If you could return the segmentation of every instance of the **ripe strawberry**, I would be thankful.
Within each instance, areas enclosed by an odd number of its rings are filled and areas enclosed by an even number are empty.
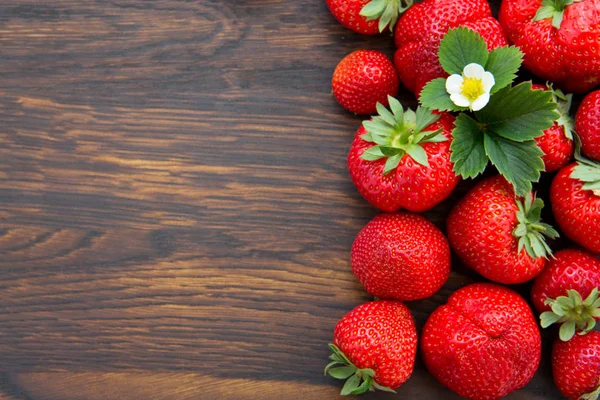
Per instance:
[[[536,278],[532,287],[532,301],[536,310],[541,313],[541,324],[544,328],[556,322],[561,323],[560,334],[562,340],[568,340],[575,334],[576,330],[586,333],[594,328],[596,320],[600,318],[600,300],[598,300],[598,287],[600,287],[600,259],[584,251],[576,249],[566,249],[557,252],[544,269]]]
[[[363,34],[373,35],[384,31],[388,27],[391,32],[400,14],[410,6],[414,0],[326,0],[326,4],[333,15],[342,25],[351,30]]]
[[[553,81],[568,92],[583,93],[590,90],[600,82],[600,59],[599,55],[600,32],[600,15],[597,11],[600,6],[600,0],[569,1],[557,0],[502,0],[499,16],[499,20],[510,42],[518,46],[524,54],[523,65],[540,78]]]
[[[476,400],[497,399],[525,386],[531,379],[538,368],[541,352],[541,342],[540,333],[533,315],[525,300],[512,290],[498,285],[483,283],[478,283],[461,288],[450,296],[446,305],[440,306],[431,314],[424,327],[421,339],[421,352],[429,372],[441,383],[461,396]]]
[[[492,16],[489,4],[486,0],[426,0],[413,6],[404,13],[398,22],[395,32],[395,41],[397,49],[393,60],[403,85],[418,96],[425,84],[435,78],[448,76],[440,65],[437,54],[440,42],[444,35],[452,28],[462,26],[472,29],[483,37],[489,50],[508,44],[499,24]]]
[[[417,334],[414,320],[408,308],[401,301],[379,300],[360,305],[344,316],[337,324],[334,331],[334,343],[329,345],[333,353],[330,357],[333,361],[326,366],[325,372],[337,379],[348,379],[341,391],[341,395],[360,394],[376,389],[393,392],[409,378],[413,370],[416,356],[417,342]],[[344,366],[333,367],[339,364]]]
[[[397,96],[399,83],[396,72],[392,63],[383,53],[373,50],[358,50],[351,53],[342,59],[335,69],[332,81],[333,93],[339,104],[348,110],[357,114],[372,114],[376,112],[376,104],[379,102],[388,105],[387,95]]]
[[[378,108],[379,116],[374,117],[371,121],[365,121],[356,134],[348,155],[348,166],[351,177],[360,194],[374,206],[384,211],[392,212],[403,208],[415,212],[421,212],[431,208],[446,198],[452,192],[459,180],[453,170],[453,164],[450,160],[450,146],[451,132],[454,126],[454,117],[447,113],[434,114],[423,108],[418,108],[416,113],[411,110],[404,111],[401,104],[390,96],[389,101],[392,113],[380,104]]]
[[[600,161],[600,89],[586,95],[582,101],[577,111],[575,118],[575,127],[581,141],[581,153],[585,156],[596,161]]]
[[[579,160],[581,161],[572,163],[561,169],[553,179],[550,190],[550,199],[554,216],[557,223],[566,236],[581,246],[595,253],[600,253],[600,165]]]
[[[499,175],[484,179],[462,198],[452,210],[447,220],[447,233],[451,247],[466,265],[492,281],[507,284],[521,283],[531,279],[541,272],[551,251],[545,242],[544,235],[554,238],[558,236],[557,232],[547,224],[539,222],[543,201],[530,195],[523,200],[516,198],[513,187]]]
[[[544,162],[546,172],[554,172],[569,162],[573,154],[573,135],[572,137],[573,123],[572,119],[569,115],[569,111],[572,95],[566,95],[558,89],[553,89],[552,87],[539,84],[533,84],[531,89],[538,90],[548,90],[552,91],[554,100],[557,104],[557,110],[560,116],[551,127],[545,130],[543,135],[535,138],[538,145],[544,153],[542,159]]]
[[[368,223],[358,234],[353,244],[351,254],[351,264],[354,273],[367,292],[377,297],[408,301],[430,297],[441,288],[448,278],[450,271],[450,249],[446,238],[434,224],[420,215],[407,213],[398,213],[394,214],[380,214]]]
[[[569,399],[578,400],[597,400],[600,394],[600,332],[592,331],[587,334],[582,336],[577,335],[568,341],[555,340],[552,352],[552,367],[554,382],[562,394]]]

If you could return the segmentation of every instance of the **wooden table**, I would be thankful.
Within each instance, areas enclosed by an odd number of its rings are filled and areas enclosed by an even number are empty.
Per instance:
[[[322,374],[335,322],[353,307],[370,299],[354,278],[349,267],[349,251],[355,235],[377,212],[358,195],[347,173],[345,159],[352,136],[362,120],[342,110],[331,96],[330,79],[336,63],[353,49],[374,48],[393,54],[392,40],[389,36],[361,37],[336,24],[323,1],[261,0],[140,1],[6,0],[0,4],[0,308],[0,400],[75,399],[337,399],[341,384]],[[431,378],[419,359],[413,376],[396,395],[370,394],[365,399],[451,399],[458,398]],[[427,317],[454,289],[480,279],[454,262],[455,271],[443,289],[431,299],[410,303],[420,329]],[[549,337],[546,332],[543,366],[530,384],[510,399],[558,399],[549,368]],[[454,201],[473,184],[463,183],[451,200],[424,214],[440,226]],[[406,92],[400,97],[405,104],[416,104]]]

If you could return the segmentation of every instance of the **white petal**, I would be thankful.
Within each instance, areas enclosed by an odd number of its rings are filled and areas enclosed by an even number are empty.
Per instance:
[[[451,101],[456,105],[462,107],[467,107],[470,105],[470,101],[463,95],[460,93],[452,93],[450,96]]]
[[[464,80],[462,76],[457,74],[453,74],[446,79],[446,91],[451,94],[454,93],[460,93],[462,84],[463,84]]]
[[[485,71],[484,68],[480,65],[476,63],[471,63],[467,65],[466,65],[463,70],[463,75],[466,77],[476,78],[481,79]]]
[[[487,71],[483,73],[482,79],[483,89],[484,89],[488,94],[495,83],[495,80],[493,74]]]
[[[471,109],[472,111],[476,111],[480,110],[485,107],[489,101],[490,97],[489,93],[485,93],[480,96],[474,101],[473,101],[471,105]]]

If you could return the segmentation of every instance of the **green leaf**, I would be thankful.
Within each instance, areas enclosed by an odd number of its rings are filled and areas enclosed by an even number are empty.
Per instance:
[[[354,374],[346,381],[340,393],[342,395],[350,395],[354,390],[358,388],[360,384],[361,378],[355,374]]]
[[[394,115],[382,104],[378,102],[377,104],[376,102],[376,108],[377,112],[381,118],[390,125],[393,126],[397,123],[397,121]]]
[[[367,161],[376,161],[386,156],[382,153],[380,146],[372,146],[361,154],[360,158]]]
[[[404,110],[402,105],[398,100],[391,96],[388,96],[388,102],[391,110],[395,116],[396,119],[399,123],[404,121]],[[408,110],[406,111],[410,111],[412,110]]]
[[[371,388],[373,380],[373,378],[369,376],[367,376],[361,385],[350,393],[353,395],[358,395],[362,394],[366,392]]]
[[[489,132],[484,132],[484,143],[485,151],[493,165],[495,165],[499,172],[513,185],[518,196],[523,196],[532,190],[532,182],[537,182],[540,177],[540,173],[545,166],[541,158],[543,154],[534,140],[519,143],[512,141]]]
[[[552,101],[552,95],[549,91],[532,90],[531,82],[524,82],[512,87],[504,88],[491,96],[488,105],[475,113],[478,121],[486,125],[488,130],[513,141],[524,142],[542,135],[544,130],[550,127],[559,116],[556,111],[556,103]]]
[[[495,78],[495,83],[491,90],[491,94],[495,93],[513,82],[520,67],[523,59],[523,54],[517,47],[511,46],[503,46],[490,51],[488,60],[484,70],[491,72]]]
[[[590,162],[586,163],[578,162],[572,172],[570,176],[571,177],[580,181],[584,182],[583,189],[587,190],[591,190],[595,191],[600,190],[600,167],[595,164]]]
[[[575,321],[570,320],[562,324],[559,330],[559,336],[560,340],[564,341],[568,341],[569,340],[574,336],[576,329],[576,325]]]
[[[373,387],[381,391],[393,393],[397,393],[396,391],[388,387],[384,386],[381,385],[374,381],[373,382]]]
[[[415,131],[420,132],[424,130],[425,128],[439,120],[440,116],[439,114],[433,114],[429,109],[422,107],[418,107],[416,111],[416,124]]]
[[[386,174],[390,172],[396,168],[401,160],[402,156],[403,155],[395,155],[390,157],[386,160],[386,162],[384,168],[384,174]]]
[[[487,164],[488,160],[485,153],[483,137],[483,133],[478,123],[466,114],[460,114],[455,121],[455,128],[453,131],[453,140],[451,144],[451,160],[454,164],[454,171],[464,178],[474,177],[483,172]]]
[[[540,314],[540,324],[542,328],[546,328],[553,324],[557,322],[562,318],[558,315],[550,311],[547,311]]]
[[[417,163],[426,167],[429,167],[429,165],[426,151],[419,145],[413,145],[406,148],[406,153]]]
[[[488,57],[487,47],[482,37],[477,33],[467,28],[460,27],[458,28],[449,30],[447,34],[441,40],[438,52],[439,60],[442,67],[448,74],[462,74],[464,67],[471,63],[476,63],[482,66],[486,65]]]
[[[390,146],[379,146],[381,152],[384,156],[389,157],[402,154],[405,152],[401,149]]]
[[[342,367],[332,368],[328,371],[329,375],[336,379],[346,379],[356,372],[356,367],[352,366],[344,366]]]
[[[360,15],[365,17],[368,21],[376,19],[383,13],[385,9],[387,4],[387,0],[372,0],[363,7],[360,12]]]
[[[459,111],[466,110],[468,107],[460,107],[453,103],[448,92],[446,90],[446,80],[443,78],[437,78],[428,82],[423,89],[420,94],[419,100],[422,106],[430,109],[442,111]]]
[[[336,354],[331,354],[329,358],[335,360],[327,364],[324,370],[324,375],[327,375],[328,371],[335,365],[339,364],[343,364],[343,359]]]
[[[539,8],[538,9],[534,17],[534,21],[537,21],[550,18],[553,18],[555,10],[554,7],[550,6],[543,6]]]

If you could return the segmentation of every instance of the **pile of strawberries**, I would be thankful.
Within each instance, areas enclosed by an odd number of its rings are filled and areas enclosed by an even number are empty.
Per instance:
[[[368,35],[392,31],[397,49],[392,61],[379,51],[357,50],[346,56],[337,66],[332,79],[333,92],[340,105],[353,113],[371,115],[356,132],[347,158],[350,177],[363,198],[382,212],[358,233],[351,250],[351,269],[366,291],[377,299],[350,310],[335,326],[330,359],[324,373],[345,381],[341,395],[359,394],[374,390],[395,391],[411,376],[418,348],[429,372],[447,388],[468,399],[497,399],[525,386],[539,368],[541,349],[540,326],[560,325],[552,350],[552,371],[557,388],[569,399],[597,399],[600,393],[600,332],[594,329],[600,313],[600,90],[593,91],[600,83],[600,0],[503,0],[496,20],[486,0],[426,0],[413,5],[411,0],[325,0],[335,19],[351,30]],[[407,302],[430,297],[445,284],[451,272],[451,251],[465,264],[489,282],[474,283],[458,290],[430,315],[419,336]],[[478,179],[474,186],[452,209],[446,221],[445,234],[421,214],[447,199],[461,179]],[[414,94],[421,105],[415,110],[406,109],[396,98],[401,85]],[[557,230],[541,220],[544,201],[536,196],[535,188],[548,195]],[[507,286],[532,281],[531,299],[526,300]],[[569,239],[569,246],[552,254],[553,240],[562,235]],[[573,120],[569,114],[573,92],[582,99]],[[553,174],[549,191],[538,186],[542,174]]]

